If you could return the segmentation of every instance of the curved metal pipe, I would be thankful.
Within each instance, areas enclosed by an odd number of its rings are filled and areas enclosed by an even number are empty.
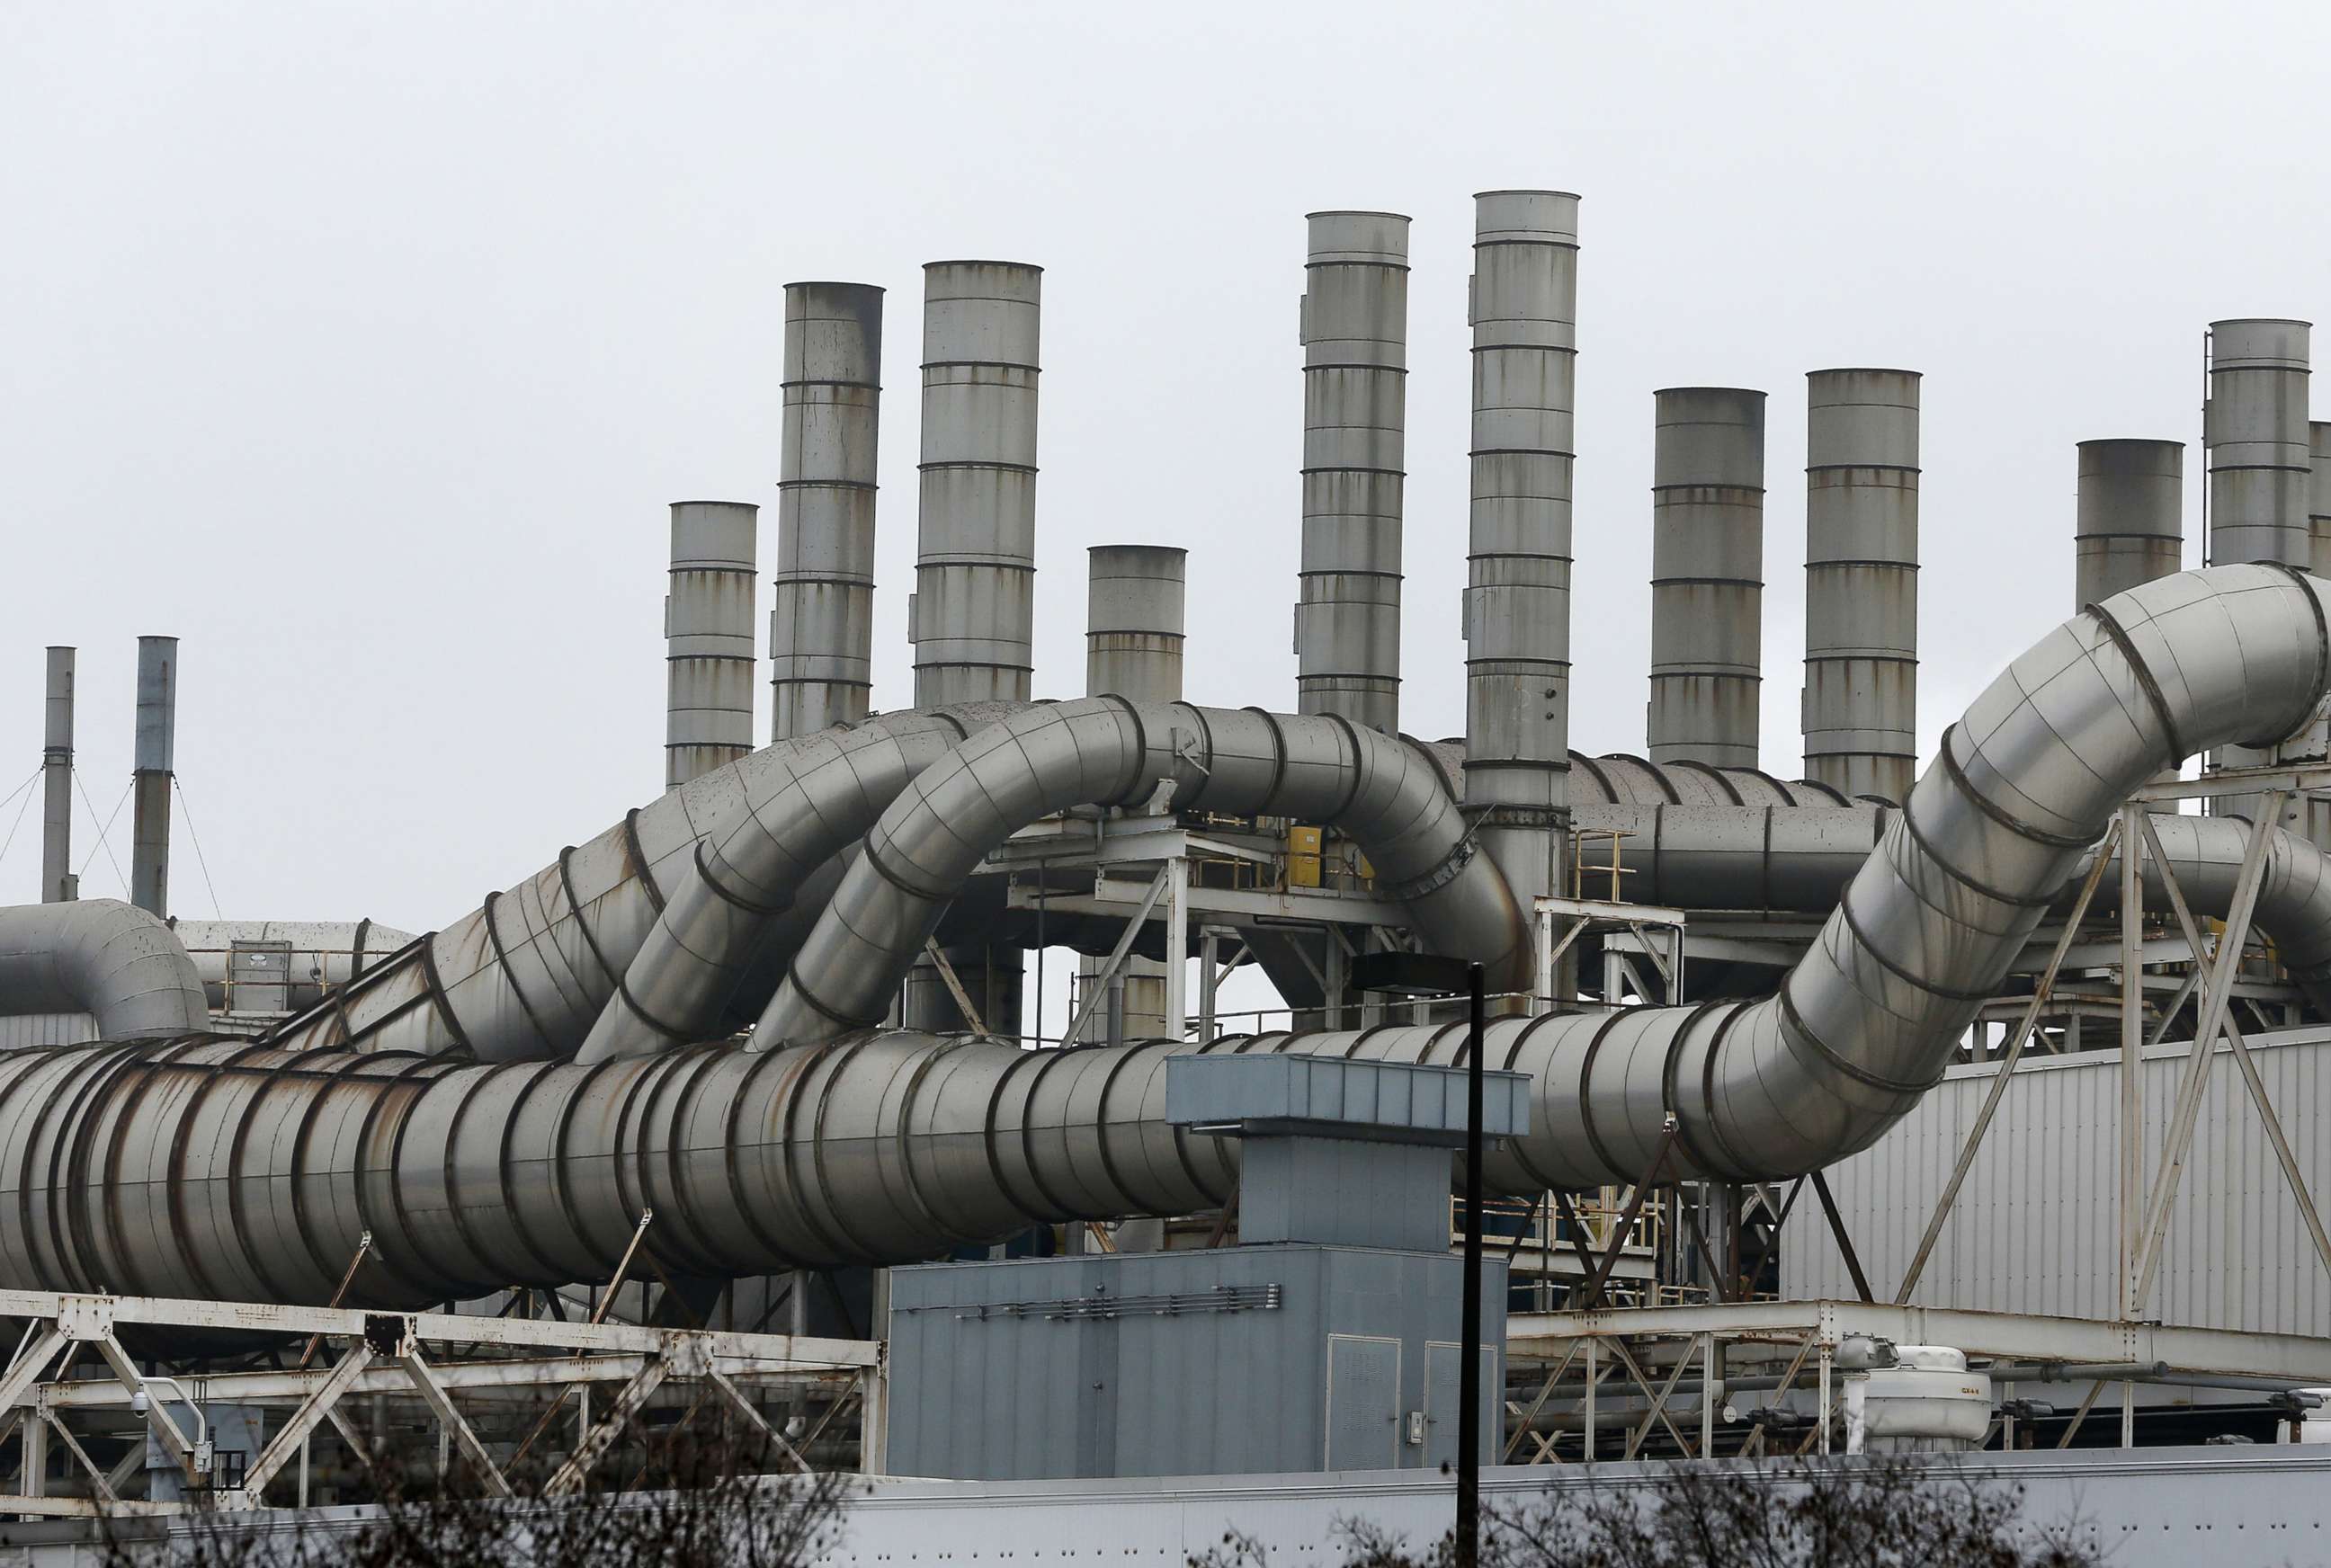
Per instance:
[[[865,853],[849,872],[756,1026],[756,1046],[817,1041],[880,1022],[892,994],[955,896],[987,854],[1022,827],[1078,804],[1280,815],[1338,827],[1365,849],[1381,882],[1409,907],[1421,935],[1434,950],[1480,957],[1493,991],[1522,990],[1531,967],[1527,924],[1495,865],[1477,856],[1456,803],[1422,750],[1362,728],[1337,715],[1288,716],[1100,697],[1037,708],[988,727],[914,782],[867,834]]]
[[[92,1014],[100,1036],[108,1041],[138,1041],[207,1029],[208,1013],[202,980],[182,945],[163,919],[134,906],[109,898],[0,908],[0,1014],[81,1012]]]

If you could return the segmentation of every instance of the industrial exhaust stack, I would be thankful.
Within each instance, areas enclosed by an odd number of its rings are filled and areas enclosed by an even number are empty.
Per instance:
[[[667,680],[666,787],[671,790],[735,761],[753,751],[753,685],[757,506],[737,502],[689,501],[671,505],[671,591],[666,601]]]
[[[174,776],[176,637],[144,636],[139,639],[133,779],[134,817],[130,903],[166,920],[171,803]]]
[[[2182,569],[2183,547],[2184,443],[2173,441],[2111,439],[2079,442],[2075,548],[2076,579],[2075,611]]]
[[[1899,803],[1916,774],[1919,436],[1919,373],[1858,367],[1815,371],[1808,375],[1808,423],[1805,685],[1802,701],[1805,776],[1852,796],[1873,795]]]
[[[770,626],[774,740],[782,741],[864,718],[870,713],[883,290],[868,284],[804,281],[785,288],[783,432],[776,568]]]
[[[1740,388],[1686,387],[1656,392],[1653,487],[1651,679],[1647,725],[1648,755],[1654,763],[1697,762],[1718,767],[1756,767],[1760,726],[1762,545],[1764,503],[1765,394]]]
[[[1568,756],[1573,447],[1578,196],[1558,191],[1497,191],[1476,195],[1475,273],[1471,282],[1472,382],[1469,568],[1461,625],[1467,646],[1466,803],[1481,842],[1527,916],[1537,897],[1565,892],[1569,824]]]
[[[1394,214],[1337,211],[1309,214],[1306,290],[1300,300],[1299,339],[1304,351],[1304,434],[1299,586],[1295,627],[1299,713],[1334,713],[1385,734],[1398,734],[1409,217]]]
[[[44,716],[43,855],[42,903],[68,902],[79,898],[78,879],[71,870],[71,810],[72,782],[76,649],[54,645],[47,649]]]
[[[2331,576],[2331,422],[2310,423],[2310,451],[2312,470],[2310,493],[2310,572],[2317,576]]]

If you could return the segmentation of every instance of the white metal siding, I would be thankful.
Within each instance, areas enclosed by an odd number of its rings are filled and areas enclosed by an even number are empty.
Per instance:
[[[1914,1297],[1925,1305],[2105,1318],[2117,1316],[2118,1054],[2103,1051],[2028,1060],[2016,1074]],[[2331,1335],[2331,1288],[2230,1050],[2216,1050],[2146,1318],[2184,1326]],[[1878,1145],[1832,1168],[1830,1181],[1874,1293],[1888,1299],[1898,1284],[1994,1074],[1990,1065],[1956,1068]],[[2317,1203],[2331,1188],[2331,1032],[2318,1030],[2252,1038],[2251,1053]],[[1783,1248],[1782,1288],[1792,1297],[1852,1297],[1851,1282],[1810,1194],[1793,1216]],[[2181,1042],[2148,1052],[2144,1073],[2146,1181],[2153,1181],[2188,1048]]]

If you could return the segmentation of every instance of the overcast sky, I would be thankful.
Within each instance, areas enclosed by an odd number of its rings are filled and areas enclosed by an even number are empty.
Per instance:
[[[1081,693],[1085,546],[1162,541],[1191,549],[1190,697],[1290,707],[1301,398],[1296,316],[1308,209],[1356,205],[1413,214],[1404,714],[1417,734],[1460,732],[1470,193],[1545,185],[1582,193],[1575,746],[1640,750],[1646,690],[1651,390],[1682,383],[1770,390],[1765,765],[1793,774],[1802,638],[1803,372],[1830,365],[1894,365],[1925,372],[1922,746],[2009,656],[2070,611],[2074,442],[2098,436],[2198,438],[2202,327],[2214,317],[2331,313],[2326,5],[112,5],[0,0],[0,793],[38,765],[43,645],[80,645],[81,776],[101,818],[128,783],[136,636],[182,637],[178,773],[226,914],[442,925],[656,794],[661,776],[666,502],[705,496],[765,504],[764,566],[774,560],[783,282],[832,277],[888,287],[876,702],[907,702],[921,262],[984,255],[1045,267],[1037,694]],[[38,806],[0,863],[0,901],[36,895]],[[173,870],[176,913],[208,916],[212,898],[184,848]],[[76,827],[90,896],[120,891],[86,816]]]

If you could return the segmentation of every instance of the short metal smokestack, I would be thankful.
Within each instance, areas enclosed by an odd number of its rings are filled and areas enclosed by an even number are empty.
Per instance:
[[[870,711],[883,289],[867,284],[805,281],[786,286],[783,429],[776,566],[770,625],[774,742],[864,719]]]
[[[1031,696],[1042,268],[1020,263],[959,260],[926,266],[917,586],[909,605],[909,635],[915,645],[915,703],[919,707],[982,700],[1025,700]]]
[[[71,901],[78,898],[78,879],[71,869],[71,827],[74,737],[74,695],[76,649],[54,645],[47,649],[44,708],[43,874],[41,901],[44,903]]]
[[[1409,217],[1394,214],[1340,211],[1308,214],[1308,255],[1299,334],[1304,352],[1304,431],[1300,562],[1294,642],[1299,662],[1299,710],[1305,714],[1334,713],[1387,735],[1398,732]]]
[[[157,917],[167,918],[169,843],[175,753],[175,709],[178,639],[167,636],[141,636],[138,644],[133,785],[134,819],[129,902]]]
[[[1472,386],[1469,572],[1461,621],[1467,646],[1466,804],[1481,842],[1527,915],[1537,897],[1565,892],[1568,841],[1568,711],[1578,196],[1553,191],[1493,191],[1476,195],[1475,269],[1470,293]]]
[[[1905,799],[1916,768],[1916,736],[1919,439],[1919,373],[1897,369],[1839,367],[1808,375],[1806,664],[1802,715],[1806,777],[1852,795],[1875,795],[1898,803]]]
[[[1186,550],[1175,546],[1121,545],[1089,546],[1086,695],[1118,695],[1138,701],[1175,702],[1183,697]],[[1108,1004],[1095,1012],[1083,1038],[1090,1041],[1159,1038],[1168,1033],[1167,965],[1135,954],[1123,961]],[[1103,965],[1088,956],[1078,963],[1083,984],[1089,985]]]
[[[1656,392],[1653,469],[1651,679],[1647,723],[1648,753],[1654,763],[1697,762],[1725,767],[1756,767],[1760,728],[1762,541],[1765,486],[1765,393],[1747,389],[1689,386]]]
[[[2265,561],[2307,568],[2313,562],[2309,518],[2312,470],[2308,427],[2309,322],[2256,318],[2217,321],[2210,326],[2210,392],[2204,424],[2208,450],[2208,565]]]
[[[2184,442],[2159,440],[2110,439],[2079,442],[2076,516],[2076,612],[2139,584],[2180,571],[2183,550]]]
[[[666,601],[667,677],[666,787],[675,788],[749,754],[753,749],[754,634],[757,506],[739,502],[687,501],[671,504],[671,588]]]
[[[2310,491],[2310,526],[2311,544],[2309,570],[2314,575],[2331,577],[2331,422],[2315,422],[2310,424],[2311,483]]]

